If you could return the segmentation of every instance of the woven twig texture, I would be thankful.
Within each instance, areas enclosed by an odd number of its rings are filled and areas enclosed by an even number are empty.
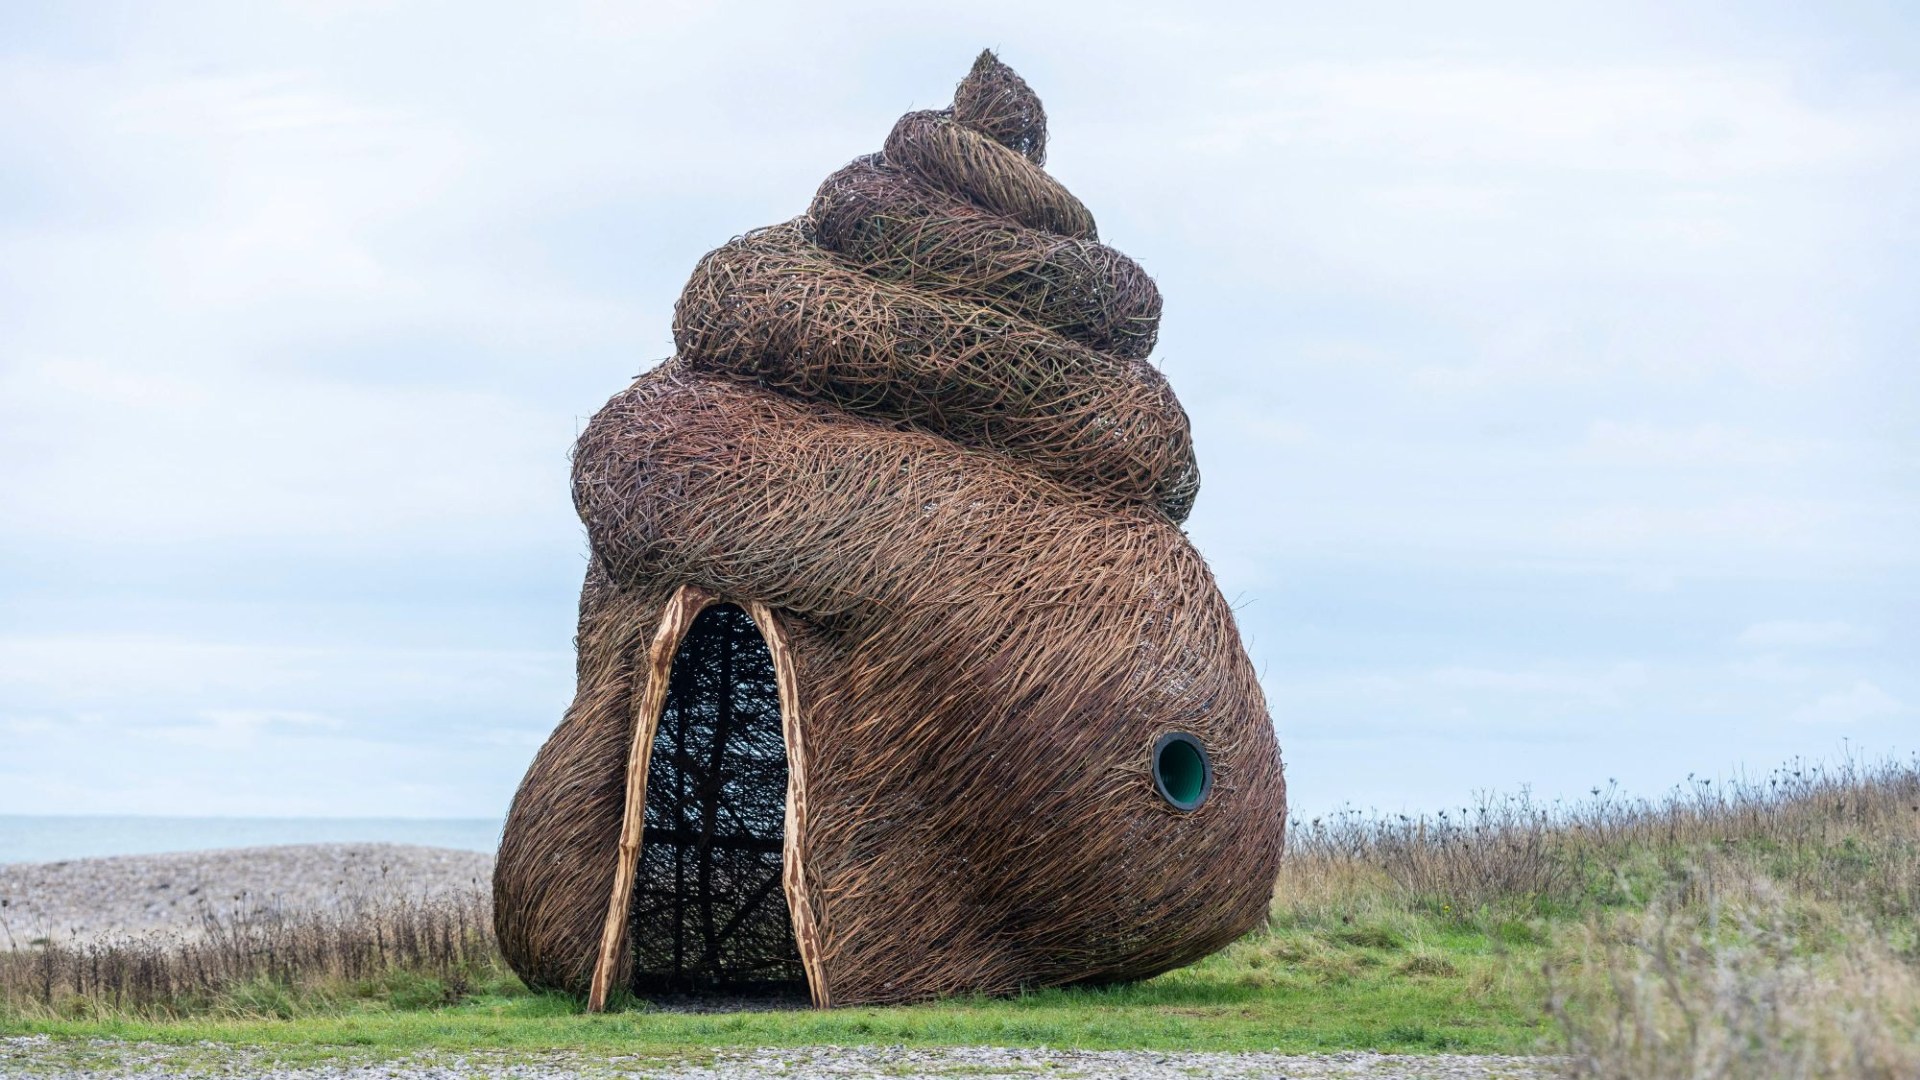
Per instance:
[[[773,610],[796,661],[804,784],[804,901],[815,1000],[840,1005],[1149,976],[1216,950],[1263,918],[1282,849],[1285,790],[1276,738],[1229,609],[1180,527],[1199,487],[1186,418],[1164,377],[1148,362],[1162,305],[1155,285],[1134,262],[1097,242],[1091,214],[1040,167],[1046,143],[1045,112],[1020,77],[984,53],[946,111],[908,114],[877,153],[828,177],[805,217],[740,237],[701,260],[675,311],[676,358],[643,375],[594,417],[576,447],[574,496],[593,550],[579,628],[579,696],[523,781],[508,822],[495,881],[499,939],[529,983],[581,991],[591,975],[612,878],[633,712],[648,676],[643,659],[664,602],[681,585]],[[1152,774],[1155,741],[1176,730],[1197,736],[1213,764],[1212,792],[1197,810],[1180,811],[1157,793]]]

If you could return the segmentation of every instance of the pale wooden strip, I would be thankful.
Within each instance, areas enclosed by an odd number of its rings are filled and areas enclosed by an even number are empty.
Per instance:
[[[788,785],[786,798],[782,878],[796,940],[814,1007],[823,1009],[831,1007],[830,991],[823,966],[821,933],[807,885],[806,844],[808,811],[807,796],[807,765],[802,728],[802,710],[797,671],[786,633],[778,617],[765,603],[753,601],[746,608],[768,645],[775,670],[788,763]]]
[[[646,783],[653,740],[663,710],[673,661],[679,645],[699,613],[716,602],[714,596],[695,586],[683,585],[674,593],[663,610],[649,650],[645,686],[635,706],[626,778],[625,804],[611,894],[587,1006],[588,1012],[603,1012],[625,943],[633,886],[644,829]]]

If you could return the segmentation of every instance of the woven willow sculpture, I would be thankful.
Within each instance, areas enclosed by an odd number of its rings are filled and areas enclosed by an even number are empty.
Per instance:
[[[1187,419],[1163,376],[1149,363],[1162,301],[1138,265],[1097,241],[1091,214],[1044,171],[1045,114],[1023,80],[986,53],[959,87],[952,108],[903,116],[882,150],[828,177],[804,217],[732,240],[699,263],[675,310],[676,357],[640,377],[594,417],[575,449],[574,497],[593,549],[578,622],[578,696],[524,779],[508,819],[495,874],[498,939],[528,984],[585,993],[598,1009],[611,992],[733,991],[803,983],[819,1007],[1150,976],[1217,950],[1263,917],[1282,850],[1285,793],[1275,734],[1227,604],[1180,528],[1199,486]]]

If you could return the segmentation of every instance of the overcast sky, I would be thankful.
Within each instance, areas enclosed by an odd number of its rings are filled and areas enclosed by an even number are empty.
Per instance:
[[[1920,21],[1896,3],[1294,4],[1003,4],[105,5],[0,5],[0,812],[496,816],[572,692],[570,639],[585,542],[568,500],[566,451],[587,415],[670,349],[670,306],[698,256],[741,231],[796,215],[828,172],[878,145],[903,110],[943,105],[979,47],[994,46],[1040,92],[1051,116],[1050,168],[1096,212],[1103,237],[1154,273],[1168,301],[1158,357],[1192,416],[1205,482],[1189,531],[1236,605],[1280,734],[1296,808],[1436,809],[1489,790],[1575,795],[1615,777],[1636,792],[1802,756],[1920,750],[1920,301]]]

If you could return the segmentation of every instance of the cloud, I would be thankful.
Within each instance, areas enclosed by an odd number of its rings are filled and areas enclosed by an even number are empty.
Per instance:
[[[1813,621],[1771,620],[1752,624],[1743,629],[1735,639],[1737,646],[1759,649],[1813,649],[1858,646],[1872,643],[1877,637],[1870,631],[1839,620]]]
[[[1791,663],[1782,654],[1767,652],[1743,658],[1732,663],[1728,669],[1741,678],[1766,683],[1799,683],[1808,681],[1819,674],[1819,670],[1809,665]]]
[[[1468,667],[1445,667],[1432,672],[1432,681],[1440,686],[1505,694],[1544,695],[1563,697],[1613,699],[1620,691],[1646,685],[1649,676],[1644,664],[1626,662],[1601,671],[1570,671],[1562,669],[1502,670]]]
[[[60,725],[56,721],[48,716],[28,716],[6,717],[0,716],[0,732],[11,738],[21,739],[50,734],[56,731]]]
[[[1429,803],[1474,786],[1639,774],[1650,790],[1739,752],[1793,754],[1805,744],[1735,735],[1778,709],[1780,688],[1864,685],[1910,701],[1902,628],[1763,622],[1739,632],[1733,673],[1715,612],[1872,612],[1919,581],[1909,309],[1920,195],[1920,85],[1858,21],[1837,14],[1683,13],[1656,4],[1398,9],[980,3],[964,11],[856,2],[805,10],[555,4],[536,15],[481,3],[459,17],[407,6],[245,7],[187,1],[98,21],[61,8],[0,24],[0,688],[4,809],[495,812],[565,702],[582,539],[568,499],[566,450],[585,415],[671,348],[672,299],[699,255],[745,229],[792,217],[831,169],[876,147],[903,108],[938,107],[979,46],[997,43],[1044,97],[1054,122],[1051,168],[1100,215],[1102,235],[1155,273],[1168,300],[1159,361],[1191,415],[1206,482],[1191,529],[1251,636],[1303,800],[1369,783]],[[1848,670],[1823,670],[1802,652],[1844,647]]]
[[[308,735],[341,729],[344,725],[339,719],[316,713],[296,710],[256,709],[220,709],[202,711],[195,723],[154,727],[140,733],[165,742],[209,748],[231,749],[256,743],[264,736]]]
[[[1722,559],[1730,552],[1779,554],[1798,551],[1831,554],[1845,547],[1867,544],[1877,551],[1884,550],[1873,530],[1861,528],[1859,509],[1830,499],[1739,497],[1703,503],[1600,500],[1561,519],[1554,526],[1555,535],[1568,544],[1590,549],[1653,552],[1681,550],[1706,555],[1718,542]]]
[[[1640,465],[1691,467],[1722,465],[1780,467],[1804,463],[1824,449],[1820,444],[1805,440],[1784,439],[1749,430],[1737,429],[1715,422],[1676,427],[1596,419],[1588,428],[1586,450],[1601,461]]]
[[[474,741],[489,745],[530,750],[536,749],[544,743],[550,732],[545,727],[522,729],[492,729],[476,732],[471,737]]]
[[[1796,710],[1791,718],[1799,723],[1813,725],[1845,725],[1903,714],[1907,711],[1905,705],[1873,683],[1863,680],[1846,690],[1830,693]]]
[[[102,360],[28,359],[0,372],[0,423],[11,427],[9,441],[38,451],[8,482],[12,536],[79,536],[130,543],[296,538],[302,541],[429,540],[454,534],[508,541],[565,529],[565,447],[572,435],[571,421],[478,389],[379,386],[249,369],[219,373],[154,371]]]
[[[288,704],[211,704],[222,699],[254,702],[270,697],[356,702],[357,709],[380,703],[414,709],[428,706],[468,708],[512,694],[524,705],[567,683],[572,659],[562,646],[547,650],[427,648],[368,643],[312,645],[231,643],[180,636],[117,634],[47,634],[0,637],[0,698],[13,702],[58,703],[67,713],[83,702],[97,711],[108,705],[138,711],[156,701],[198,700],[206,703],[185,711],[200,722],[280,720],[339,714],[337,709]]]
[[[1337,145],[1355,153],[1406,156],[1422,162],[1498,164],[1510,168],[1563,169],[1700,182],[1738,176],[1835,167],[1886,154],[1903,143],[1887,117],[1824,108],[1798,93],[1787,71],[1755,65],[1693,64],[1548,67],[1463,60],[1299,64],[1243,80],[1237,102],[1282,102],[1278,107],[1225,109],[1194,140],[1202,149],[1227,150],[1251,141]]]

